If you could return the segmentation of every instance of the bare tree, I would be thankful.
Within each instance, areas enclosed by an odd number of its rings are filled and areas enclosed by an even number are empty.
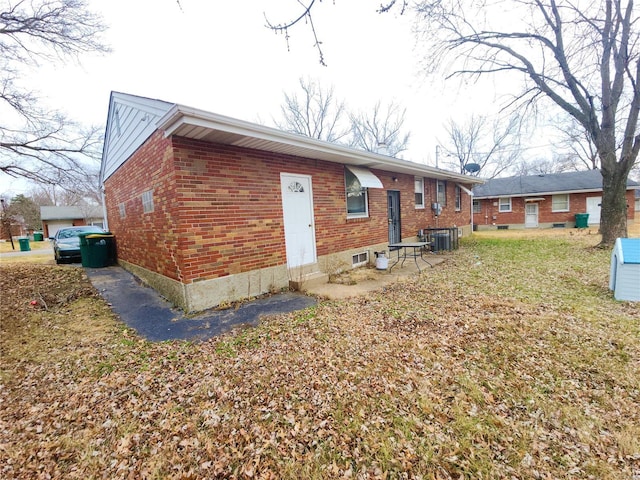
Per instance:
[[[433,60],[446,58],[450,52],[462,61],[455,67],[455,74],[468,76],[497,75],[526,79],[526,87],[513,99],[511,106],[529,107],[542,100],[549,101],[573,117],[590,136],[598,152],[603,180],[603,192],[601,222],[602,246],[611,246],[617,237],[627,237],[626,181],[640,151],[640,136],[638,132],[638,118],[640,110],[640,36],[639,9],[635,8],[633,0],[605,0],[594,2],[583,1],[543,0],[500,1],[491,3],[459,0],[419,1],[418,8],[422,25],[441,40],[432,51]]]
[[[101,204],[101,196],[99,182],[99,173],[95,168],[87,172],[82,176],[78,175],[75,179],[61,178],[53,183],[36,183],[34,188],[29,193],[30,197],[40,206],[63,206],[96,205]]]
[[[322,88],[316,80],[300,78],[299,83],[301,91],[300,97],[297,93],[289,94],[285,92],[284,103],[281,107],[282,121],[274,120],[275,124],[282,130],[303,135],[314,138],[331,142],[337,142],[349,134],[349,129],[344,126],[345,110],[344,102],[336,100],[333,87],[326,89]]]
[[[105,29],[99,17],[91,13],[85,0],[25,0],[4,3],[0,11],[0,109],[3,113],[0,122],[0,172],[13,177],[22,177],[36,182],[52,184],[63,178],[70,179],[85,171],[85,159],[96,158],[100,142],[100,131],[96,128],[83,130],[61,113],[43,109],[36,93],[23,89],[18,82],[26,69],[36,67],[43,62],[77,60],[81,54],[88,52],[106,52],[107,48],[100,42],[100,35]]]
[[[315,6],[323,2],[320,0],[316,4],[316,0],[305,0],[307,1],[298,0],[299,9],[293,13],[291,18],[283,21],[275,22],[270,21],[265,12],[266,27],[274,31],[274,32],[284,34],[288,50],[290,37],[289,30],[299,24],[306,24],[310,29],[314,39],[314,47],[317,50],[320,64],[326,66],[324,55],[322,48],[322,42],[319,38],[312,14]],[[385,13],[393,9],[393,7],[398,6],[402,15],[408,6],[408,0],[399,1],[397,0],[391,0],[386,3],[380,4],[377,10],[380,13]]]
[[[446,130],[449,138],[443,143],[448,155],[442,156],[447,160],[443,163],[462,174],[470,174],[487,178],[493,178],[513,167],[520,161],[522,152],[520,144],[519,118],[515,115],[509,118],[506,122],[498,119],[492,121],[485,116],[473,115],[464,123],[459,123],[450,118]]]
[[[563,135],[560,141],[555,146],[559,152],[558,159],[562,162],[570,165],[570,170],[599,169],[599,157],[597,149],[589,132],[586,130],[572,118],[562,118],[554,127]]]
[[[543,174],[552,174],[573,171],[575,170],[574,166],[568,158],[560,156],[556,156],[552,159],[542,158],[536,158],[529,160],[524,160],[516,164],[515,169],[516,175],[521,176],[525,176]]]
[[[421,0],[415,5],[426,40],[431,43],[430,65],[439,65],[452,58],[454,74],[476,78],[486,75],[498,75],[504,79],[522,81],[525,88],[512,99],[510,106],[534,112],[537,104],[548,102],[572,116],[590,136],[598,153],[603,181],[603,195],[601,213],[602,246],[612,246],[616,238],[627,236],[626,182],[640,152],[640,135],[637,130],[640,111],[640,11],[632,0],[571,1],[567,0],[499,0],[492,2],[477,0]],[[315,2],[311,0],[302,16],[270,28],[284,32],[306,19],[311,20],[311,11]],[[404,9],[406,2],[391,1],[378,10],[387,11],[397,3]]]
[[[402,109],[399,105],[394,102],[389,103],[386,107],[382,108],[379,100],[370,112],[362,112],[349,115],[351,122],[351,146],[370,152],[384,152],[388,155],[394,157],[408,148],[410,133],[402,131],[405,119],[406,109]]]

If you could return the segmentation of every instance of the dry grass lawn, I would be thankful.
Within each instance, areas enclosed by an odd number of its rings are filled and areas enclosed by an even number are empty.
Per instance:
[[[547,231],[547,235],[481,234],[463,240],[460,250],[439,266],[413,278],[355,300],[325,302],[304,311],[265,319],[258,328],[241,330],[203,343],[148,343],[118,322],[90,285],[81,268],[2,263],[1,267],[0,478],[182,478],[332,479],[336,478],[511,479],[640,479],[640,304],[614,301],[608,286],[610,252],[594,248],[599,239],[596,234]]]

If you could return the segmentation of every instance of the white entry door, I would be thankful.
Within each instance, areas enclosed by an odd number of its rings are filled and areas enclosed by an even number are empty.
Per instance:
[[[588,224],[599,224],[600,222],[601,207],[602,197],[586,197],[586,211],[589,215],[588,220]]]
[[[281,184],[287,263],[289,268],[315,263],[317,259],[316,254],[315,233],[313,211],[313,201],[311,177],[306,175],[301,175],[281,173]]]
[[[529,202],[525,204],[525,228],[538,228],[538,214],[539,212],[538,203]]]

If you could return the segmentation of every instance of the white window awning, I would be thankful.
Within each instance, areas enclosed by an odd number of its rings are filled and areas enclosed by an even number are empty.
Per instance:
[[[383,188],[383,185],[379,178],[373,174],[370,170],[362,167],[357,167],[349,165],[345,165],[356,177],[360,183],[362,188]]]

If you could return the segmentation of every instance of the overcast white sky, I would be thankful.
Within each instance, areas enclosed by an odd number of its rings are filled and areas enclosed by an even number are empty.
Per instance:
[[[72,118],[85,124],[105,125],[110,91],[119,91],[182,104],[250,121],[259,121],[272,125],[271,118],[278,115],[284,92],[295,92],[300,77],[317,78],[324,87],[334,86],[336,97],[344,99],[350,109],[370,109],[379,99],[384,103],[393,100],[407,108],[406,129],[411,132],[410,149],[401,155],[406,159],[433,165],[437,140],[446,138],[441,126],[453,115],[461,122],[469,115],[489,113],[495,107],[497,95],[490,80],[480,87],[423,75],[421,49],[412,32],[412,17],[375,13],[378,2],[363,0],[337,0],[318,3],[314,16],[328,66],[320,66],[309,28],[301,25],[290,31],[289,52],[284,37],[265,28],[265,13],[274,23],[291,18],[300,8],[297,0],[244,0],[224,1],[180,0],[181,10],[176,0],[90,0],[92,5],[110,27],[105,36],[113,52],[103,56],[89,55],[81,59],[82,65],[45,65],[24,81],[36,90],[50,108],[62,110]],[[0,175],[0,192],[20,193],[25,188]]]

